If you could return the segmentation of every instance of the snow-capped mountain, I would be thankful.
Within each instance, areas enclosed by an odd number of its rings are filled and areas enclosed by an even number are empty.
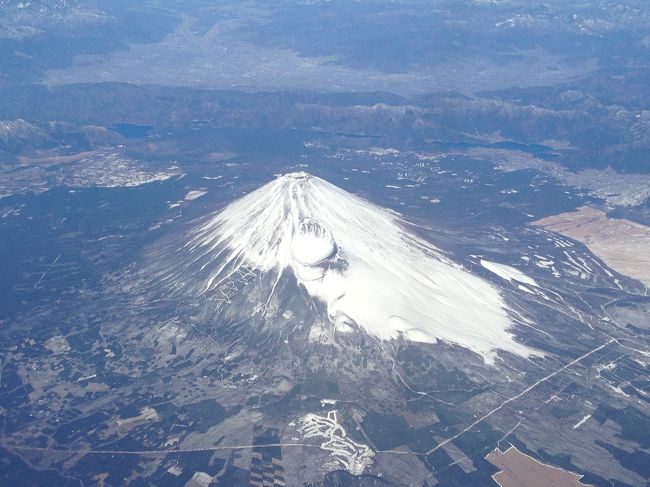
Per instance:
[[[76,0],[0,0],[0,9],[7,11],[20,11],[33,13],[48,14],[57,13],[79,5],[80,1]]]
[[[382,341],[400,339],[431,344],[440,340],[470,349],[491,362],[496,350],[505,350],[523,356],[536,353],[513,339],[508,309],[498,290],[489,283],[450,260],[438,249],[414,233],[414,228],[398,214],[382,208],[307,173],[299,172],[284,175],[229,205],[201,222],[190,231],[182,245],[172,246],[156,258],[155,280],[174,292],[190,298],[201,296],[211,302],[218,311],[233,305],[249,315],[265,313],[281,289],[286,290],[285,277],[293,275],[297,284],[312,300],[325,306],[328,318],[336,333],[363,332]],[[242,304],[242,296],[250,296],[246,304]]]
[[[103,23],[108,18],[104,11],[87,2],[76,0],[0,0],[0,38],[7,38],[19,40],[41,35],[46,32],[53,33],[61,32],[67,35],[75,35],[79,33],[73,29]]]
[[[16,150],[26,145],[31,145],[35,146],[42,144],[51,139],[45,131],[38,127],[21,119],[15,120],[0,120],[0,150]]]

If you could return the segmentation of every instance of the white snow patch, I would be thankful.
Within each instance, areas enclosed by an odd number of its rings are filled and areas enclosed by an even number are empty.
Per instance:
[[[504,279],[511,282],[514,281],[532,286],[539,287],[536,281],[514,267],[481,259],[480,263],[482,267]]]
[[[191,201],[201,197],[207,194],[207,190],[201,189],[199,190],[194,190],[190,191],[185,195],[184,200],[189,201]]]
[[[372,204],[319,178],[300,172],[282,176],[227,206],[193,230],[185,247],[194,268],[201,268],[191,279],[193,285],[201,285],[202,293],[218,293],[220,285],[239,268],[249,267],[278,276],[289,267],[310,295],[326,304],[329,316],[340,332],[359,328],[381,340],[404,338],[412,341],[434,343],[440,340],[460,345],[480,354],[489,362],[493,362],[496,350],[500,348],[527,357],[535,352],[514,340],[509,330],[510,324],[505,303],[495,287],[446,258],[432,245],[408,231],[408,226],[399,215]],[[534,281],[511,267],[482,261],[488,268],[525,284],[536,285]]]
[[[584,424],[591,416],[591,414],[585,416],[572,427],[574,430],[578,428]]]
[[[533,291],[525,286],[521,285],[518,285],[518,289],[522,290],[523,291],[530,294],[538,294]]]

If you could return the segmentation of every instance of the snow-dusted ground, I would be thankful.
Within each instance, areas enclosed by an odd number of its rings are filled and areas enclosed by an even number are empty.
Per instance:
[[[39,193],[58,186],[65,186],[76,188],[101,187],[105,188],[134,187],[159,181],[164,181],[183,174],[180,168],[174,165],[167,167],[152,168],[143,162],[126,157],[117,152],[108,149],[103,151],[82,153],[70,156],[52,157],[46,157],[25,161],[18,171],[0,171],[0,198],[7,197],[14,194],[31,192]]]
[[[386,341],[400,337],[413,341],[431,343],[441,340],[468,348],[491,361],[497,348],[525,356],[534,352],[513,339],[505,303],[495,287],[444,257],[438,249],[409,231],[408,224],[397,214],[374,205],[319,178],[301,172],[284,175],[231,204],[195,228],[184,247],[184,267],[194,269],[182,278],[191,283],[192,291],[205,294],[218,293],[221,286],[245,267],[272,274],[277,281],[284,269],[291,269],[312,297],[325,303],[331,320],[340,331],[350,331],[358,326],[372,336]]]
[[[163,181],[182,174],[181,170],[175,166],[157,170],[148,169],[143,162],[131,159],[114,152],[107,151],[94,153],[90,156],[82,159],[76,164],[61,171],[57,179],[59,184],[74,187],[103,187],[107,188],[124,187],[134,187],[157,181]]]
[[[332,465],[339,468],[342,467],[354,475],[362,475],[364,470],[372,464],[374,453],[368,446],[358,443],[347,437],[346,430],[338,423],[337,410],[327,412],[327,416],[321,416],[310,413],[301,418],[299,424],[299,430],[305,438],[324,438],[320,446],[324,450],[329,451],[338,465]]]

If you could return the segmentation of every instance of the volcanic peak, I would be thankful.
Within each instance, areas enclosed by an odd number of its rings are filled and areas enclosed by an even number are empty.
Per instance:
[[[492,361],[497,348],[527,357],[534,352],[515,340],[509,330],[511,325],[507,308],[501,295],[492,285],[448,259],[433,245],[410,231],[402,217],[308,173],[298,172],[281,176],[213,214],[193,230],[183,248],[190,261],[188,268],[198,269],[184,279],[200,283],[202,294],[215,293],[244,266],[276,280],[289,268],[311,297],[325,304],[331,321],[339,332],[348,332],[357,328],[381,340],[404,339],[419,342],[431,343],[441,340],[468,348]]]

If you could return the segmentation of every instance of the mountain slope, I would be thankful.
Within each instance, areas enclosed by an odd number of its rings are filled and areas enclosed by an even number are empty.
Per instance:
[[[194,228],[181,248],[173,247],[173,255],[159,256],[155,280],[183,296],[226,297],[215,304],[216,309],[230,305],[236,294],[250,294],[254,288],[253,309],[243,310],[251,315],[263,313],[280,288],[277,283],[290,271],[312,299],[326,306],[327,315],[336,332],[348,333],[360,330],[380,340],[403,339],[431,344],[440,340],[466,347],[491,361],[497,348],[526,357],[534,352],[513,339],[507,307],[496,288],[448,259],[434,246],[415,235],[399,215],[374,205],[319,178],[301,172],[284,175],[229,205]],[[241,279],[254,274],[255,279]]]

